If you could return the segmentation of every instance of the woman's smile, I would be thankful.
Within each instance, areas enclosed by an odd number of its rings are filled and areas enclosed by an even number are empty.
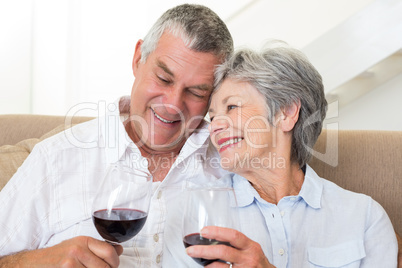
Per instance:
[[[242,141],[245,138],[239,137],[227,137],[229,138],[225,138],[219,139],[217,143],[219,147],[218,148],[219,152],[221,152],[225,150],[230,147],[235,145]]]

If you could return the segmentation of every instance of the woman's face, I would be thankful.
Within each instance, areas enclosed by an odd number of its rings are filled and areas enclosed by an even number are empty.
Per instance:
[[[230,79],[226,79],[218,90],[213,94],[209,111],[209,115],[211,119],[211,123],[209,127],[211,139],[213,144],[218,150],[221,157],[221,164],[224,169],[239,173],[242,171],[264,167],[269,168],[272,164],[272,160],[275,156],[275,133],[276,129],[268,123],[268,112],[264,96],[254,88],[251,84]]]

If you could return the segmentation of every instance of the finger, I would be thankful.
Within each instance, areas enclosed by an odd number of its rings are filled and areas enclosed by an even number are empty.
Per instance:
[[[109,264],[102,259],[98,256],[90,249],[89,245],[91,240],[97,241],[93,238],[81,236],[64,241],[54,248],[62,251],[60,263],[61,263],[60,267],[109,267]],[[112,246],[112,251],[115,251]]]
[[[236,263],[237,259],[240,257],[241,253],[240,251],[232,247],[224,245],[200,245],[198,246],[191,246],[187,248],[186,247],[186,252],[190,257],[197,258],[212,259],[210,260],[217,259],[228,262],[235,263]]]
[[[123,247],[120,245],[118,245],[114,244],[113,246],[116,251],[117,255],[120,256],[123,252]]]
[[[87,243],[83,243],[81,244],[76,244],[72,246],[68,249],[67,256],[61,260],[61,267],[110,267],[110,265],[90,250]]]
[[[214,262],[204,267],[209,268],[229,268],[230,266],[231,265],[223,262],[219,262],[217,261],[215,262]]]
[[[206,238],[213,239],[220,241],[228,242],[234,247],[240,249],[245,249],[250,246],[250,245],[253,241],[246,236],[242,233],[234,229],[227,228],[214,226],[206,226],[208,227],[204,227],[201,231],[201,235]]]
[[[116,246],[116,247],[106,242],[102,241],[92,238],[88,237],[88,247],[93,253],[93,254],[97,256],[99,260],[101,260],[113,268],[118,267],[119,263],[119,256],[118,251],[122,250],[121,246]],[[94,267],[98,267],[99,266],[94,266]]]

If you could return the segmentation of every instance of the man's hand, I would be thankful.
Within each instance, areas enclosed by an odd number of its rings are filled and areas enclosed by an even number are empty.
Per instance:
[[[194,246],[188,247],[186,250],[187,254],[191,257],[210,259],[219,259],[233,264],[233,266],[246,267],[261,267],[272,268],[274,267],[265,256],[260,245],[240,232],[232,229],[213,226],[209,226],[202,229],[201,234],[204,237],[210,239],[215,239],[219,241],[229,242],[233,247],[222,245]],[[221,262],[214,262],[207,266],[209,268],[215,268],[222,267],[227,268],[229,265]]]
[[[123,248],[119,245],[112,245],[106,242],[89,237],[82,236],[70,239],[52,247],[19,253],[5,257],[0,260],[0,267],[72,267],[118,267],[119,263],[119,256],[123,253]]]

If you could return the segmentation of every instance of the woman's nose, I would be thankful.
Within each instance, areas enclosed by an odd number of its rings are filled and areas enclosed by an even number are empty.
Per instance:
[[[226,130],[229,126],[230,125],[229,118],[228,118],[224,116],[214,116],[212,121],[208,127],[211,134],[221,131]]]

